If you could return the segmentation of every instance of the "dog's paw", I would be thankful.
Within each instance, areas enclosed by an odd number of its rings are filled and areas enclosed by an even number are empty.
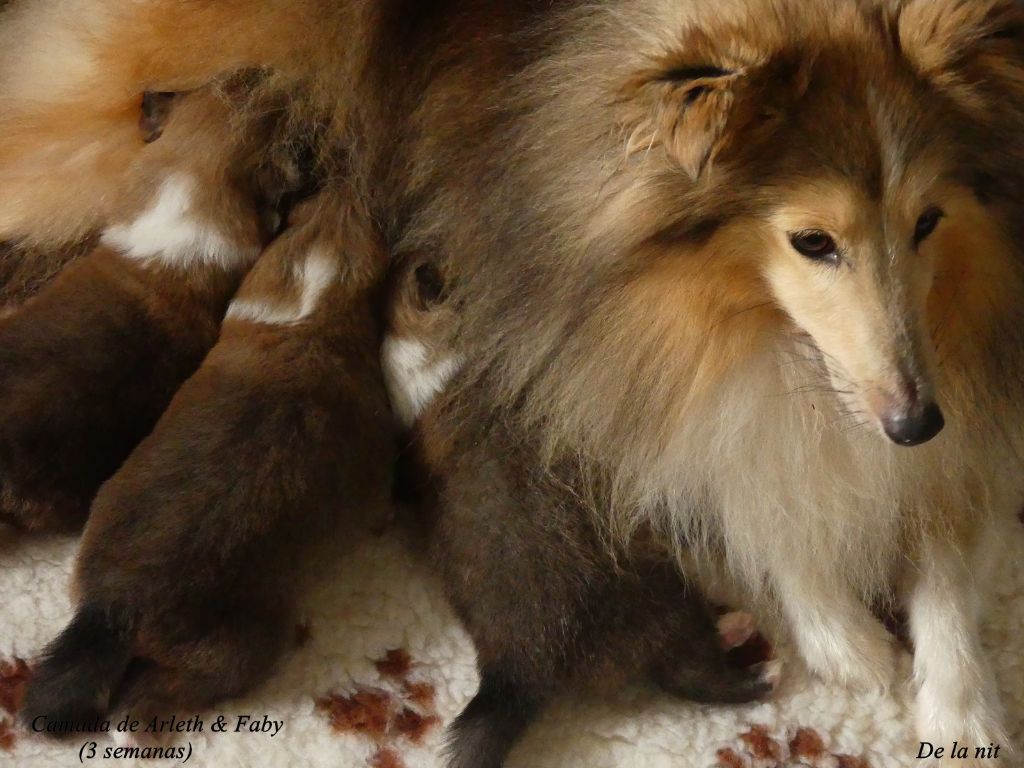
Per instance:
[[[814,674],[827,683],[852,689],[862,693],[883,694],[889,691],[896,683],[898,666],[898,650],[893,639],[879,622],[845,633],[821,631],[820,637],[801,638],[800,651],[808,667]]]
[[[940,758],[929,756],[932,765],[942,768],[962,767],[979,768],[1018,764],[997,706],[989,705],[980,695],[955,696],[948,690],[939,690],[926,684],[918,694],[916,715],[919,744],[928,743],[944,751]],[[979,690],[973,689],[972,694],[978,694]]]

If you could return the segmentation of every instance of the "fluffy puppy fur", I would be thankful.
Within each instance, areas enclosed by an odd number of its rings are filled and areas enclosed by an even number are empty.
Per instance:
[[[8,254],[7,301],[17,301],[43,281],[45,287],[0,322],[0,516],[27,529],[81,524],[95,491],[151,429],[178,387],[195,369],[215,341],[227,303],[269,236],[260,211],[271,204],[263,175],[257,174],[254,148],[262,148],[274,119],[254,117],[235,134],[227,92],[213,87],[179,98],[174,114],[160,117],[167,130],[162,140],[138,153],[130,182],[109,202],[110,218],[89,252],[76,258],[83,248],[29,247],[29,253]],[[32,252],[46,254],[31,262]]]
[[[114,709],[147,716],[203,707],[246,690],[267,675],[291,636],[289,619],[302,562],[316,541],[341,537],[385,503],[391,464],[390,418],[379,372],[377,324],[371,312],[386,262],[381,244],[359,206],[339,190],[329,190],[297,209],[288,231],[267,250],[232,302],[219,340],[197,372],[182,386],[155,428],[112,479],[103,486],[92,507],[74,578],[77,609],[72,622],[45,652],[21,708],[26,722],[41,714],[71,722],[87,722]],[[201,481],[190,482],[200,466]]]
[[[1020,9],[1011,0],[712,0],[581,3],[385,0],[381,3],[228,0],[187,6],[169,0],[81,2],[72,13],[55,0],[25,0],[6,11],[0,48],[0,131],[0,236],[71,239],[91,229],[98,196],[122,152],[123,102],[131,93],[186,90],[241,68],[264,67],[261,90],[293,94],[286,123],[320,139],[313,157],[332,168],[341,157],[394,251],[432,251],[460,261],[458,345],[467,359],[448,396],[461,408],[487,408],[554,470],[569,465],[603,538],[620,545],[649,527],[665,546],[727,571],[732,587],[753,593],[790,625],[803,658],[828,680],[874,687],[890,682],[890,639],[867,610],[870,602],[903,601],[912,616],[921,739],[987,744],[1002,739],[999,706],[978,642],[977,615],[986,593],[987,547],[1022,498],[1022,239],[1024,80]]]
[[[327,72],[341,80],[357,81],[356,63],[363,60],[367,42],[352,33],[367,29],[373,10],[365,3],[228,0],[184,6],[175,0],[86,0],[71,7],[61,0],[15,0],[0,12],[0,240],[15,239],[34,245],[60,246],[97,232],[115,216],[125,187],[139,180],[135,163],[148,149],[140,137],[139,103],[141,95],[191,92],[243,72],[259,71],[262,77],[248,80],[248,90],[287,96],[291,115],[302,112],[302,125],[274,146],[287,146],[299,133],[314,134],[316,122],[344,115],[343,103],[324,91]],[[252,98],[236,111],[289,117],[278,105]],[[322,165],[334,167],[337,163],[335,136],[323,143]],[[245,121],[229,121],[234,137],[247,135]],[[262,148],[272,155],[275,150],[265,141]],[[197,128],[192,134],[198,138],[206,131]]]
[[[481,682],[477,695],[450,728],[448,765],[454,768],[499,768],[519,735],[552,696],[571,686],[612,691],[639,678],[650,678],[670,693],[701,702],[747,702],[767,693],[772,685],[756,671],[729,667],[709,609],[693,586],[686,584],[666,551],[644,534],[616,553],[606,547],[587,508],[575,492],[580,480],[569,471],[540,475],[536,446],[521,443],[505,424],[495,423],[486,409],[454,416],[432,404],[461,365],[460,356],[447,346],[457,311],[443,302],[447,292],[440,268],[428,259],[410,259],[393,271],[382,362],[391,403],[413,435],[405,452],[425,519],[432,557],[443,576],[449,598],[476,644]]]

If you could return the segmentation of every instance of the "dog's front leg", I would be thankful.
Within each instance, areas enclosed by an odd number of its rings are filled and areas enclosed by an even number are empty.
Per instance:
[[[775,577],[780,600],[792,634],[802,657],[810,669],[825,680],[865,691],[881,691],[889,688],[895,676],[895,648],[892,637],[831,564],[802,562],[794,557],[777,567]]]
[[[937,764],[973,767],[996,764],[997,760],[976,758],[976,749],[1000,746],[1000,754],[1009,759],[1010,746],[1007,742],[995,682],[981,648],[979,626],[983,586],[987,581],[986,552],[998,551],[994,524],[984,524],[984,529],[969,546],[960,547],[948,539],[933,538],[924,543],[917,574],[909,594],[908,604],[910,623],[915,648],[914,671],[919,690],[917,696],[917,724],[919,738],[946,752]],[[951,754],[955,741],[958,750],[967,747],[967,759]]]

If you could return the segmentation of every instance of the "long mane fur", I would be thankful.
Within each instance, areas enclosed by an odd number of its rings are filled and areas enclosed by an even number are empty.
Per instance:
[[[141,90],[185,90],[240,71],[255,73],[237,111],[277,110],[282,127],[266,161],[309,147],[323,181],[343,172],[363,193],[394,252],[437,251],[459,265],[457,345],[468,363],[449,395],[449,410],[465,430],[502,418],[539,447],[545,471],[587,477],[582,492],[613,546],[652,524],[681,554],[694,547],[725,555],[753,590],[763,584],[770,560],[843,561],[845,575],[866,597],[884,594],[888,576],[914,540],[1002,510],[1021,494],[1024,350],[1024,260],[1016,243],[1024,242],[1024,69],[1018,10],[1002,0],[923,2],[919,0],[665,0],[546,3],[282,0],[181,4],[151,0],[142,29],[133,2],[82,0],[71,16],[62,2],[41,1],[7,8],[0,55],[0,238],[61,243],[81,239],[102,223],[100,200],[116,196],[132,159],[124,116]],[[961,182],[977,191],[988,214],[965,248],[981,254],[965,290],[937,290],[934,322],[949,429],[933,444],[909,452],[890,446],[843,408],[828,379],[830,364],[771,299],[752,258],[763,244],[742,223],[764,212],[781,177],[764,174],[791,136],[786,104],[765,107],[765,101],[798,88],[828,56],[846,55],[856,85],[873,71],[895,79],[896,105],[928,103],[947,127]],[[719,138],[733,159],[687,157],[698,175],[683,173],[658,135],[669,113],[658,102],[679,72],[702,79],[696,99],[723,74],[738,81],[730,120],[744,129]],[[68,135],[85,151],[58,152],[40,137]],[[51,168],[53,183],[40,184],[28,168]],[[67,84],[60,93],[47,93],[42,77]],[[49,49],[28,31],[48,28]],[[901,134],[920,142],[922,133],[904,125]],[[48,216],[63,226],[33,226]]]
[[[687,30],[711,30],[719,68],[765,68],[775,78],[793,77],[802,61],[834,46],[864,56],[864,68],[915,68],[899,40],[899,11],[851,3],[661,3],[591,5],[568,13],[555,25],[565,36],[539,36],[544,53],[509,80],[504,100],[478,109],[512,118],[476,127],[472,146],[444,145],[429,163],[431,192],[404,234],[404,247],[438,246],[459,258],[465,274],[458,345],[466,350],[468,369],[451,396],[451,408],[469,423],[500,417],[539,442],[550,473],[568,465],[587,478],[587,499],[614,546],[652,523],[683,557],[695,547],[725,556],[751,590],[760,589],[773,561],[842,562],[844,577],[868,600],[887,599],[894,573],[919,540],[1003,511],[1019,494],[1022,444],[1019,386],[1024,314],[1012,299],[1024,285],[1014,190],[1023,189],[1024,145],[1010,136],[1024,109],[1019,66],[990,51],[971,67],[984,68],[984,85],[971,92],[962,76],[933,79],[930,94],[945,102],[963,141],[950,148],[1002,227],[965,246],[992,251],[999,270],[975,276],[974,297],[946,295],[933,320],[942,361],[940,388],[951,426],[939,442],[913,451],[893,447],[840,402],[827,376],[830,363],[773,303],[748,256],[760,244],[730,224],[764,205],[763,163],[748,153],[695,182],[683,176],[656,144],[633,149],[639,126],[629,112],[630,78],[687,48]],[[999,160],[971,148],[992,145],[978,134],[1003,137]],[[784,129],[752,143],[762,152],[787,137]],[[452,215],[471,207],[474,217]]]

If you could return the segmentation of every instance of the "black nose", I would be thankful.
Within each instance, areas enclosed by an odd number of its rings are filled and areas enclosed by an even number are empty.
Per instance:
[[[894,411],[883,419],[883,427],[888,437],[894,442],[902,446],[915,446],[928,442],[939,434],[945,426],[945,421],[940,407],[933,401],[922,406],[915,405],[908,411]]]

